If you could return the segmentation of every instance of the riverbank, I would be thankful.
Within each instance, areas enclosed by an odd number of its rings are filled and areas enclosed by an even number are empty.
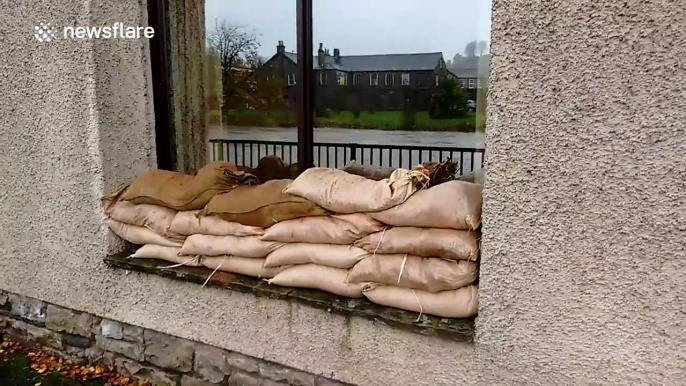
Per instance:
[[[428,112],[416,112],[409,116],[404,117],[402,111],[395,111],[361,112],[357,118],[349,111],[328,111],[325,116],[315,117],[315,126],[323,128],[340,128],[366,130],[397,131],[408,131],[419,132],[424,131],[447,132],[462,132],[466,133],[482,131],[485,126],[485,119],[482,114],[467,112],[463,117],[451,119],[430,119]],[[297,116],[295,111],[261,111],[250,110],[231,113],[222,124],[229,126],[276,127],[297,127]],[[219,120],[219,111],[211,111],[208,116],[209,124],[217,124]]]

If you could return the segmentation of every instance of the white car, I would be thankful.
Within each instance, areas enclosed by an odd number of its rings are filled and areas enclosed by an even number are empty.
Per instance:
[[[468,100],[466,104],[466,110],[471,112],[475,112],[476,110],[476,106],[475,101],[471,100]]]

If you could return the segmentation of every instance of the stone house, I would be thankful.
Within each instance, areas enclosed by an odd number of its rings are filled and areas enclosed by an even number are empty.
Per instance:
[[[314,69],[316,81],[315,96],[317,103],[330,109],[339,110],[350,110],[358,107],[361,111],[400,110],[408,103],[417,111],[429,111],[431,95],[437,90],[440,81],[449,77],[456,78],[446,66],[442,52],[430,53],[369,55],[343,55],[337,47],[332,54],[320,44],[314,63]],[[284,91],[284,99],[291,100],[297,99],[296,84],[297,54],[288,51],[281,40],[275,53],[263,66],[286,80],[287,87]]]
[[[635,0],[566,1],[551,5],[549,1],[497,0],[493,2],[482,241],[478,318],[457,332],[411,322],[395,324],[389,319],[374,319],[321,300],[320,306],[259,294],[236,287],[206,286],[160,274],[136,272],[107,265],[107,257],[123,251],[124,246],[103,224],[101,197],[149,168],[163,166],[162,149],[172,147],[175,168],[185,171],[203,164],[203,96],[202,33],[204,14],[202,1],[142,2],[136,0],[0,2],[3,43],[0,47],[0,162],[3,166],[0,208],[0,330],[84,359],[106,361],[121,371],[167,383],[188,385],[416,385],[601,384],[615,385],[686,384],[686,329],[685,322],[686,241],[686,131],[686,74],[684,70],[686,10],[683,3]],[[169,17],[170,50],[158,53],[147,39],[125,39],[36,41],[33,36],[36,21],[49,17],[53,25],[97,25],[116,20],[133,26],[150,24]],[[157,92],[152,63],[169,54],[173,93]],[[172,114],[176,135],[164,137],[163,112]],[[165,15],[152,7],[161,2],[173,8]]]

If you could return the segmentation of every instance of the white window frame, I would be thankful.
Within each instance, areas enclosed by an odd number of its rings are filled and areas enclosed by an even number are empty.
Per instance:
[[[359,85],[361,82],[361,75],[363,74],[358,73],[354,73],[353,76],[353,85]]]
[[[460,82],[460,87],[464,89],[466,86],[466,81],[463,79],[461,79]]]
[[[393,86],[394,84],[394,80],[395,78],[393,73],[385,73],[385,83],[384,81],[385,86]],[[389,81],[390,78],[390,82]],[[390,77],[389,76],[390,74]]]
[[[402,73],[401,82],[402,86],[410,86],[410,80],[411,82],[410,73]]]
[[[296,85],[296,75],[294,74],[288,74],[287,77],[287,82],[288,86],[292,86]]]
[[[469,79],[469,89],[473,89],[475,86],[475,84],[474,79]]]
[[[348,74],[341,71],[337,71],[336,76],[336,85],[339,86],[347,86],[348,84]],[[340,84],[338,80],[343,79],[343,84]]]
[[[327,78],[327,74],[324,72],[320,72],[319,75],[319,85],[324,86],[328,85],[327,84],[328,79]]]
[[[370,76],[370,86],[378,86],[378,73],[371,73]]]

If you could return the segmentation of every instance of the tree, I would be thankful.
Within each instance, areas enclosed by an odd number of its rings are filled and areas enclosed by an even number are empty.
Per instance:
[[[468,43],[467,44],[465,48],[465,56],[470,57],[475,57],[477,52],[477,46],[478,44],[476,40],[475,40]]]
[[[256,35],[246,32],[243,27],[229,24],[224,20],[220,23],[216,23],[214,30],[208,33],[207,38],[207,42],[208,48],[218,56],[221,68],[222,88],[223,94],[222,115],[226,115],[229,110],[240,105],[242,101],[232,98],[240,94],[239,85],[236,78],[244,78],[244,72],[250,59],[257,57],[257,50],[259,46]]]
[[[478,42],[478,50],[479,56],[483,56],[489,53],[489,46],[487,41],[483,40],[482,40]]]
[[[464,115],[467,98],[467,94],[459,85],[456,79],[449,78],[442,81],[439,85],[439,89],[431,96],[430,109],[429,114],[432,119],[444,119],[457,118]]]

